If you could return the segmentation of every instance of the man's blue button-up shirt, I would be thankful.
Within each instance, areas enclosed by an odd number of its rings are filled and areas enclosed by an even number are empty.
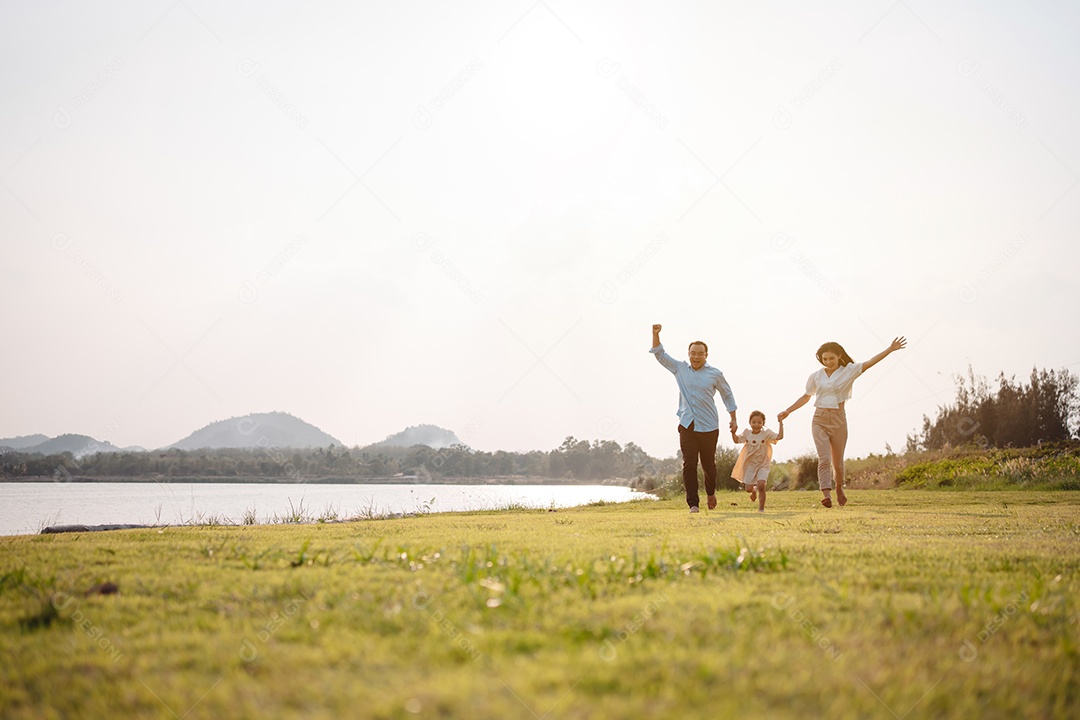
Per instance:
[[[694,430],[698,432],[708,432],[719,429],[719,417],[714,398],[715,393],[719,391],[727,412],[734,412],[737,408],[732,391],[722,372],[706,363],[700,370],[694,370],[688,362],[675,359],[665,352],[662,344],[650,349],[660,363],[674,375],[680,392],[678,414],[680,425],[687,428],[694,422]]]

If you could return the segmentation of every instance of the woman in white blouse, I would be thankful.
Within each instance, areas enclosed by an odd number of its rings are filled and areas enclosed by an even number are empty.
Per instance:
[[[821,501],[825,507],[832,508],[831,490],[835,487],[838,502],[842,507],[847,501],[843,488],[844,472],[843,457],[848,435],[844,404],[851,396],[852,384],[861,374],[875,365],[888,355],[906,346],[906,339],[898,336],[888,348],[866,361],[857,364],[837,342],[827,342],[817,350],[816,357],[824,367],[811,375],[807,381],[805,394],[777,416],[781,422],[793,412],[807,403],[812,396],[816,396],[812,432],[818,456],[818,472],[819,486],[824,496]]]

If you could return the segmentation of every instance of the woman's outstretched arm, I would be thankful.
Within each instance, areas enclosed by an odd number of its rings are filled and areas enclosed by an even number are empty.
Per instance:
[[[871,368],[891,353],[906,348],[907,339],[902,336],[894,339],[888,348],[863,363],[863,372]]]

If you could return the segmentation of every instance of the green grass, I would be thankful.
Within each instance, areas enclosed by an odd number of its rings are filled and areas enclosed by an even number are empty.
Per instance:
[[[935,488],[1026,489],[1055,490],[1080,490],[1080,448],[1074,447],[1068,452],[1047,452],[1037,448],[990,450],[970,455],[931,460],[910,465],[896,474],[896,483],[901,486],[931,489]]]
[[[1080,581],[1080,495],[1071,493],[851,490],[849,507],[824,510],[816,492],[771,492],[766,515],[755,514],[743,493],[721,493],[719,510],[690,516],[681,499],[545,511],[523,509],[305,525],[183,527],[0,539],[0,716],[7,718],[125,717],[148,718],[368,717],[373,718],[913,718],[1074,718],[1080,710]],[[119,585],[119,594],[85,594],[107,580]]]

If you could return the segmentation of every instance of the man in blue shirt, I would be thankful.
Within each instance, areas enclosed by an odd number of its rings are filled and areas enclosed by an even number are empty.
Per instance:
[[[736,404],[730,387],[720,370],[706,364],[708,349],[704,342],[696,341],[689,345],[689,363],[676,360],[665,352],[660,341],[661,325],[655,323],[652,327],[653,348],[649,351],[655,355],[659,363],[674,375],[680,392],[678,413],[679,421],[680,448],[683,456],[683,479],[687,502],[691,513],[699,512],[698,473],[699,457],[704,474],[704,481],[709,510],[716,508],[716,477],[715,454],[719,433],[719,416],[714,396],[718,390],[730,417],[729,426],[732,432],[737,431]]]

